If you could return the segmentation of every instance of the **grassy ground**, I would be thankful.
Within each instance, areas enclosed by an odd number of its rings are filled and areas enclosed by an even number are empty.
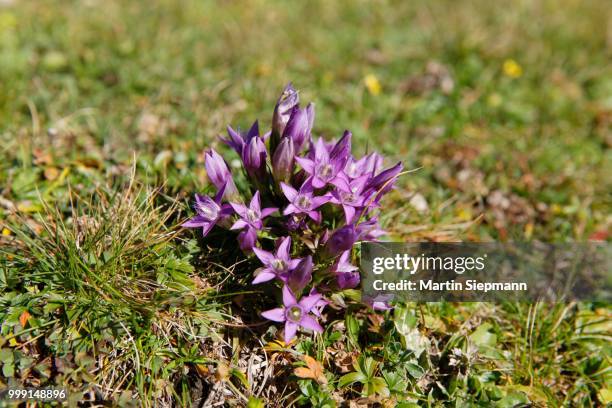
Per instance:
[[[304,338],[290,351],[272,341],[274,335],[249,311],[251,287],[243,286],[229,254],[217,248],[200,248],[191,233],[174,228],[188,213],[189,195],[207,188],[202,152],[209,145],[220,147],[215,138],[230,123],[245,128],[256,118],[267,125],[277,95],[286,82],[293,81],[305,101],[313,100],[317,107],[316,133],[334,138],[349,127],[360,152],[372,147],[418,171],[406,176],[388,202],[385,223],[393,238],[412,240],[532,240],[562,241],[611,238],[612,44],[609,7],[605,1],[469,2],[264,2],[159,1],[154,3],[106,1],[67,2],[0,0],[0,261],[0,384],[64,384],[86,396],[126,404],[136,397],[150,405],[203,400],[257,406],[255,398],[270,406],[298,403],[321,406],[343,400],[365,405],[406,400],[434,407],[439,401],[510,406],[529,401],[545,406],[602,406],[611,401],[610,354],[610,308],[599,304],[410,304],[382,317],[357,309],[315,341]],[[295,381],[294,370],[307,354],[315,358],[327,377]],[[350,384],[339,378],[352,371],[362,372],[362,381]]]

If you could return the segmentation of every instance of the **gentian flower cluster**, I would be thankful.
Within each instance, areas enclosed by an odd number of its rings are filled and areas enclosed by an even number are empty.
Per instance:
[[[286,343],[290,342],[299,329],[316,332],[324,330],[319,322],[334,293],[358,287],[361,278],[352,260],[354,245],[359,242],[377,240],[383,233],[378,224],[381,197],[390,190],[402,170],[402,163],[383,170],[383,158],[375,152],[358,159],[351,154],[351,132],[347,131],[335,142],[327,142],[312,135],[315,112],[313,103],[300,109],[298,92],[289,84],[284,89],[274,109],[271,131],[262,135],[257,121],[244,133],[227,126],[228,137],[221,140],[240,157],[243,170],[242,175],[232,173],[222,156],[212,149],[205,153],[205,166],[210,181],[218,189],[213,199],[196,193],[194,206],[196,215],[182,226],[192,228],[200,228],[204,237],[215,227],[237,232],[236,238],[243,253],[262,265],[253,274],[252,284],[275,283],[282,295],[282,307],[262,312],[264,318],[285,324],[284,338]],[[363,299],[372,307],[382,310],[388,306],[384,301]],[[240,192],[234,178],[244,177],[249,190]]]

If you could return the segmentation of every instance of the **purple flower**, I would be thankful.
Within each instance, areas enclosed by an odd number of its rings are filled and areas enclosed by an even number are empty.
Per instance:
[[[312,277],[312,273],[313,265],[312,258],[309,254],[308,256],[299,261],[299,263],[295,269],[290,273],[288,275],[287,283],[291,290],[295,293],[300,292],[310,281]]]
[[[375,310],[389,310],[394,308],[388,303],[393,300],[394,296],[393,294],[379,294],[374,297],[370,296],[363,296],[361,301]]]
[[[267,151],[262,138],[258,136],[254,136],[245,144],[242,153],[242,160],[246,171],[249,176],[260,179],[265,176]]]
[[[283,137],[275,151],[272,160],[273,176],[277,182],[283,181],[288,182],[294,170],[295,150],[293,140],[289,137]]]
[[[367,175],[372,177],[382,168],[383,160],[382,156],[374,152],[368,155],[367,155],[356,161],[353,157],[350,157],[346,164],[344,171],[347,176],[351,179],[357,178],[363,175]]]
[[[290,215],[284,224],[285,224],[286,227],[288,231],[294,231],[303,230],[307,228],[307,226],[306,219],[303,217],[294,215]]]
[[[323,309],[330,303],[325,300],[325,299],[321,297],[315,304],[311,310],[312,314],[318,317],[321,317]],[[318,295],[318,291],[313,287],[310,292],[309,295],[310,296],[314,295]]]
[[[359,268],[356,266],[352,265],[349,261],[351,251],[347,250],[339,257],[334,264],[331,269],[336,275],[338,286],[342,289],[348,289],[355,288],[359,284],[360,280],[360,276],[358,272],[354,272]]]
[[[258,259],[264,264],[265,268],[261,270],[252,283],[256,284],[268,281],[277,278],[286,281],[287,277],[287,273],[295,269],[298,265],[300,261],[299,259],[290,259],[291,237],[283,237],[276,241],[280,243],[274,254],[256,247],[252,248]]]
[[[247,133],[241,133],[235,130],[230,126],[228,124],[227,131],[229,137],[226,139],[221,137],[220,139],[235,151],[242,157],[244,146],[253,138],[259,135],[259,130],[258,121],[255,121]]]
[[[326,245],[328,252],[334,255],[351,249],[354,244],[358,239],[358,233],[354,225],[350,224],[351,225],[346,225],[334,231],[330,238],[327,242]]]
[[[245,251],[249,251],[256,246],[257,242],[257,230],[251,227],[247,227],[240,232],[238,236],[239,245],[241,250]]]
[[[205,153],[205,167],[209,178],[214,185],[219,189],[224,189],[224,198],[231,199],[237,195],[238,191],[234,183],[230,170],[223,159],[214,149],[211,149]]]
[[[329,201],[329,197],[323,196],[314,197],[313,194],[314,190],[311,183],[307,181],[301,186],[299,192],[289,185],[282,182],[280,183],[282,191],[290,203],[284,210],[283,215],[296,214],[306,214],[318,224],[321,220],[321,214],[316,209],[322,205]]]
[[[359,273],[355,272],[347,272],[345,273],[341,273],[337,274],[337,280],[338,286],[342,289],[351,289],[355,288],[359,285],[360,281],[360,277]]]
[[[380,229],[377,218],[375,217],[365,221],[361,222],[357,224],[356,229],[359,239],[363,241],[377,241],[379,237],[386,234],[385,230]]]
[[[397,177],[404,167],[400,161],[394,166],[385,170],[371,179],[368,183],[366,187],[375,190],[380,195],[387,191],[391,189],[394,182]]]
[[[284,286],[282,290],[284,307],[274,309],[262,312],[262,316],[267,319],[277,322],[285,322],[284,339],[285,343],[289,343],[295,336],[298,328],[301,327],[317,332],[322,333],[323,329],[311,314],[313,309],[321,299],[321,294],[315,294],[304,297],[298,302],[294,295],[288,287]]]
[[[245,229],[239,234],[239,238],[241,249],[246,250],[252,249],[256,243],[257,235],[256,231],[263,229],[263,219],[279,209],[275,208],[267,208],[261,209],[259,190],[253,196],[248,208],[244,205],[236,203],[230,203],[235,212],[239,215],[240,219],[233,224],[230,229],[234,230],[239,229]]]
[[[314,159],[296,157],[296,159],[305,172],[309,174],[314,188],[321,188],[329,184],[339,185],[338,184],[346,185],[348,181],[342,170],[346,163],[348,157],[336,154],[331,154],[327,149],[321,137],[314,145]],[[350,139],[350,134],[342,138],[338,143],[344,144],[343,140]],[[338,149],[337,153],[342,153],[343,149]],[[332,153],[337,149],[333,148]]]
[[[365,186],[369,179],[369,176],[364,175],[349,182],[347,186],[340,185],[329,193],[330,201],[332,203],[342,206],[345,214],[346,224],[351,223],[356,212],[356,210],[368,204],[368,200],[373,193],[366,194],[364,191]]]
[[[194,206],[197,214],[193,218],[182,224],[183,227],[194,228],[202,227],[203,236],[206,236],[219,220],[228,216],[233,212],[227,204],[222,205],[221,202],[225,188],[221,188],[213,199],[207,196],[196,194],[195,195],[196,202]]]
[[[314,105],[310,102],[305,109],[301,109],[298,107],[294,108],[283,133],[283,137],[288,137],[292,139],[294,143],[295,151],[299,153],[306,142],[310,141],[311,130],[313,126],[315,113],[314,112]]]
[[[352,134],[349,130],[345,130],[342,137],[333,146],[330,152],[330,158],[337,158],[343,160],[345,164],[350,157],[351,155],[351,144]]]
[[[284,89],[276,104],[274,111],[272,123],[273,132],[279,136],[282,135],[294,109],[299,103],[299,96],[297,91],[293,87],[291,83],[288,83]]]

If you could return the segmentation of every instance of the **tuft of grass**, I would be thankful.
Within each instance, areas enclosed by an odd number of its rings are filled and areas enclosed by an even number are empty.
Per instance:
[[[3,377],[9,384],[69,386],[75,398],[119,401],[137,396],[146,405],[150,404],[193,399],[191,389],[196,381],[189,373],[196,373],[196,366],[210,364],[212,359],[204,350],[222,342],[222,324],[225,318],[220,307],[224,301],[216,298],[210,287],[201,287],[190,262],[194,245],[176,245],[177,236],[172,224],[178,204],[134,182],[115,189],[98,187],[95,194],[85,199],[72,191],[66,211],[60,206],[45,206],[44,211],[34,218],[16,217],[9,227],[13,234],[0,251],[0,296],[2,328],[0,334],[0,346],[12,358],[3,360]]]

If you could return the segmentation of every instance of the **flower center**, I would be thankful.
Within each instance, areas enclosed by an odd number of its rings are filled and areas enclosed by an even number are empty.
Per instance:
[[[199,205],[198,207],[198,211],[200,214],[202,216],[209,220],[213,220],[213,219],[217,218],[218,213],[217,209],[210,206],[203,205]]]
[[[299,208],[303,209],[307,209],[309,208],[311,204],[311,200],[306,196],[305,195],[301,195],[297,198],[296,203],[296,204]]]
[[[348,168],[348,170],[347,172],[349,177],[353,178],[357,178],[358,176],[358,169],[356,163],[351,163]]]
[[[302,313],[302,309],[297,305],[295,305],[287,309],[286,315],[287,319],[288,319],[296,323],[301,321]]]
[[[286,265],[286,264],[283,260],[279,259],[275,259],[272,263],[273,268],[277,271],[282,271],[285,269]]]
[[[355,195],[352,193],[342,193],[342,198],[344,202],[349,203],[354,203],[356,199]]]
[[[255,211],[251,209],[248,209],[246,215],[247,215],[247,219],[251,222],[257,221],[258,217]]]
[[[325,179],[327,179],[331,177],[333,170],[332,166],[329,164],[324,164],[326,165],[321,166],[319,170],[319,176]]]

